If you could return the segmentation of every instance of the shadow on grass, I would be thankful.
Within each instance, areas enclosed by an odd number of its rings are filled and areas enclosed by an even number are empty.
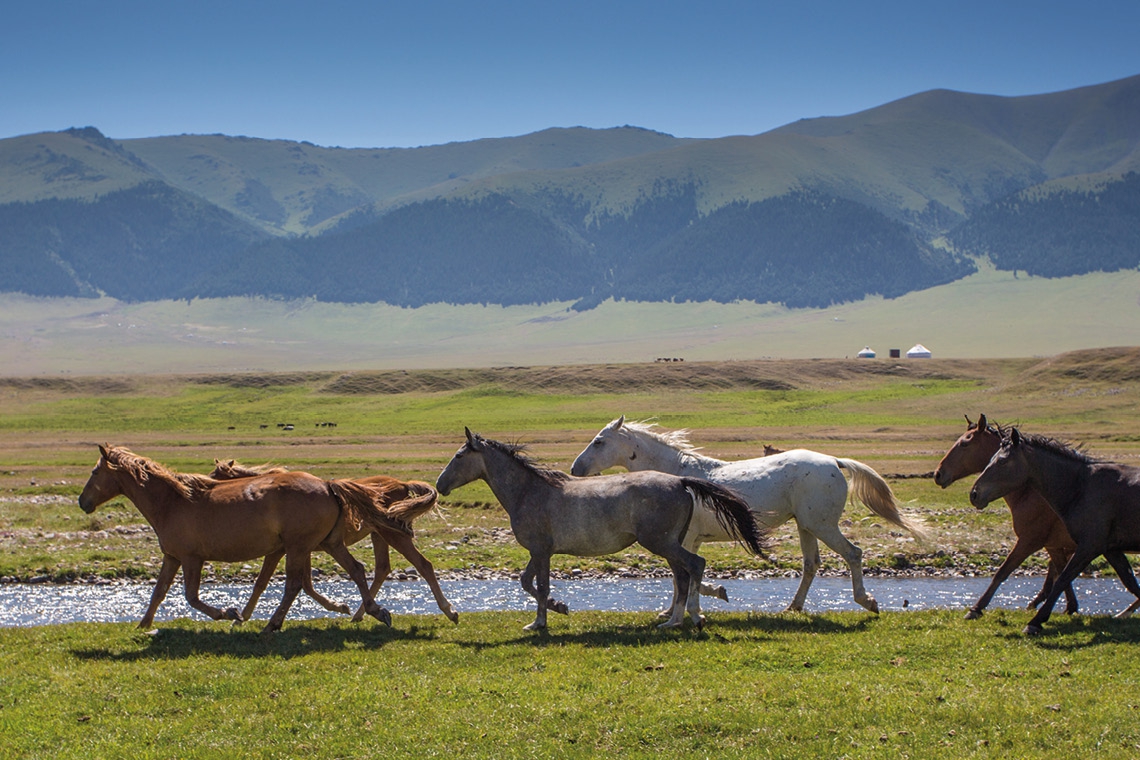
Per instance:
[[[330,652],[356,648],[376,649],[394,642],[435,640],[437,636],[435,630],[414,625],[405,630],[376,626],[348,625],[307,625],[303,623],[294,623],[275,633],[264,635],[256,630],[236,627],[224,628],[163,628],[152,634],[136,633],[133,640],[146,639],[142,648],[124,651],[122,646],[73,650],[72,654],[81,660],[125,662],[162,659],[177,660],[204,654],[215,654],[241,658],[275,657],[287,659],[319,652]]]
[[[1072,616],[1055,616],[1045,623],[1042,633],[1035,636],[1026,636],[1020,627],[1004,636],[1010,639],[1026,639],[1035,646],[1041,649],[1053,651],[1074,651],[1109,644],[1140,644],[1140,620],[1132,619],[1118,619],[1109,616],[1097,615],[1092,616],[1076,615]]]
[[[872,614],[854,618],[855,613],[838,618],[833,615],[743,613],[719,616],[699,630],[688,622],[683,627],[674,629],[658,629],[656,619],[648,618],[645,624],[636,623],[602,624],[589,630],[575,630],[559,625],[559,618],[552,619],[552,627],[541,631],[521,631],[517,636],[497,641],[455,641],[456,645],[473,649],[477,651],[505,646],[530,645],[541,648],[571,644],[584,647],[645,646],[674,643],[679,640],[706,641],[748,641],[753,643],[789,634],[812,633],[838,635],[864,632],[875,619]]]

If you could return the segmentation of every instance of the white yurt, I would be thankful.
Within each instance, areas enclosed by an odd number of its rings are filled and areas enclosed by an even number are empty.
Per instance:
[[[931,351],[921,344],[917,344],[906,352],[906,358],[931,358],[932,355]]]
[[[868,346],[865,346],[862,350],[857,353],[857,358],[876,358],[876,352]]]

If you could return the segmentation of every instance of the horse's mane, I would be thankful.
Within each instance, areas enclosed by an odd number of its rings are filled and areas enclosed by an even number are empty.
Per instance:
[[[689,439],[690,432],[687,428],[669,431],[660,428],[657,424],[646,421],[627,421],[622,424],[623,429],[628,429],[635,433],[642,434],[678,451],[681,455],[698,459],[703,457],[699,452],[700,448],[693,445]]]
[[[212,488],[218,482],[208,476],[186,473],[179,473],[149,458],[135,454],[124,447],[111,446],[106,448],[106,462],[110,468],[124,470],[141,484],[154,477],[167,483],[186,499],[192,499]]]
[[[289,470],[285,467],[267,464],[251,466],[238,463],[235,459],[227,462],[217,461],[214,469],[208,477],[219,480],[239,479],[274,474],[285,473]]]
[[[1072,444],[1058,439],[1036,434],[1023,433],[1019,432],[1022,442],[1064,458],[1083,464],[1093,464],[1099,460],[1082,449],[1083,444]]]
[[[570,475],[564,472],[539,466],[536,462],[526,451],[526,447],[521,444],[511,444],[480,437],[479,439],[484,445],[488,445],[509,456],[526,469],[532,472],[549,485],[559,486],[571,479]]]

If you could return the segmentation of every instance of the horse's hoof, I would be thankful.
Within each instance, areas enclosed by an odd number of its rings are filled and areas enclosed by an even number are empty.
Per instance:
[[[657,620],[665,620],[669,619],[672,615],[672,609],[668,610],[665,610],[657,614]]]
[[[668,621],[658,624],[657,628],[662,630],[667,629],[677,628],[682,626],[682,622],[673,622],[672,620],[668,620]]]
[[[524,626],[523,630],[528,631],[545,631],[547,627],[545,623],[541,623],[540,625],[537,621]]]
[[[706,621],[705,615],[701,614],[695,618],[695,620],[698,631],[702,631]]]
[[[722,586],[718,586],[715,591],[714,596],[716,598],[718,598],[726,602],[730,600],[729,599],[726,589]]]
[[[983,614],[981,610],[975,609],[971,609],[966,613],[965,618],[967,620],[975,620],[981,618]]]
[[[798,605],[794,603],[790,603],[782,612],[789,613],[797,613],[803,611],[802,605]]]
[[[342,614],[347,614],[351,612],[351,608],[345,604],[335,604],[333,607],[333,611]]]
[[[358,623],[362,621],[364,616],[364,612],[362,608],[355,613],[351,619],[351,622]]]
[[[235,608],[228,608],[223,610],[219,619],[240,622],[243,620],[242,616],[239,610]]]
[[[266,637],[271,635],[281,629],[281,625],[279,623],[275,623],[271,621],[271,622],[266,625],[261,632],[261,636]]]
[[[1041,626],[1037,625],[1031,623],[1025,626],[1023,630],[1023,634],[1027,636],[1037,636],[1042,634],[1043,630]]]
[[[459,620],[459,613],[453,610],[448,610],[444,612],[444,613],[448,620],[449,620],[453,623],[458,624]]]
[[[559,601],[557,602],[549,600],[547,605],[548,609],[556,613],[564,615],[569,615],[569,610],[568,605],[564,602]]]
[[[858,602],[865,608],[873,613],[878,614],[880,610],[877,601],[873,597],[869,596]]]
[[[374,612],[370,612],[371,615],[386,626],[391,628],[392,622],[392,617],[389,611],[385,608],[377,606],[379,608]]]

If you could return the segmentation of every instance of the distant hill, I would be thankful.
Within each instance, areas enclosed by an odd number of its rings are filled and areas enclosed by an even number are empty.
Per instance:
[[[0,290],[42,295],[111,295],[126,301],[241,295],[417,305],[434,302],[515,304],[570,300],[582,310],[611,297],[630,300],[751,300],[818,307],[877,294],[891,297],[959,279],[975,270],[974,260],[988,257],[997,267],[1053,276],[1134,268],[1140,263],[1140,76],[1059,93],[1010,98],[933,90],[849,116],[803,120],[757,136],[690,141],[636,127],[551,129],[529,135],[409,149],[346,149],[224,135],[191,135],[115,141],[91,127],[0,140]]]

